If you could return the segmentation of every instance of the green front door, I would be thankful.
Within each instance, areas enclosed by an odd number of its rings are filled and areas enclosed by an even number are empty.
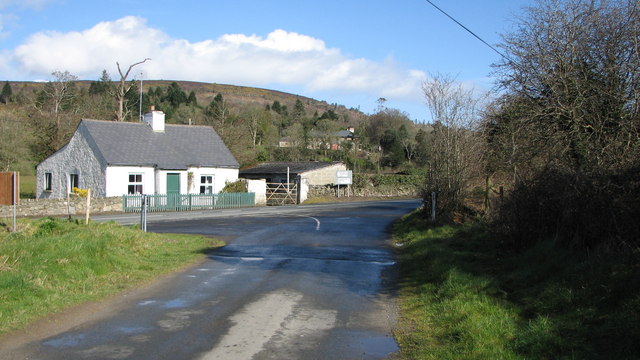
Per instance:
[[[179,204],[180,186],[180,173],[167,173],[167,180],[166,184],[167,188],[166,190],[167,196],[167,206],[173,209],[177,208]]]

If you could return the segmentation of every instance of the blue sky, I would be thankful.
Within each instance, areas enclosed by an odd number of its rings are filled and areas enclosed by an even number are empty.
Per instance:
[[[81,79],[98,79],[103,69],[107,70],[113,79],[117,79],[116,60],[125,67],[146,57],[152,60],[136,68],[135,78],[199,81],[259,87],[289,92],[361,109],[372,114],[380,97],[387,99],[386,106],[406,111],[412,119],[423,121],[429,117],[420,87],[428,74],[439,73],[454,75],[461,83],[481,89],[491,89],[491,64],[500,60],[498,55],[423,0],[378,1],[374,0],[276,1],[234,0],[199,1],[94,0],[0,0],[0,80],[49,80],[54,70],[67,70]],[[500,34],[508,32],[514,27],[514,18],[534,0],[431,0],[491,44],[500,43]]]

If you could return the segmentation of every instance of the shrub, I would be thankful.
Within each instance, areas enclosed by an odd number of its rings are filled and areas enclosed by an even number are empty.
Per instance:
[[[514,245],[520,248],[532,246],[539,241],[551,237],[566,245],[587,248],[602,246],[610,248],[637,248],[640,243],[640,226],[638,222],[640,215],[640,168],[635,168],[620,172],[609,172],[589,173],[570,171],[552,167],[548,167],[532,180],[525,183],[518,184],[499,209],[498,224]]]
[[[244,193],[248,192],[247,185],[243,180],[238,180],[234,182],[226,182],[225,186],[221,191],[221,193]]]

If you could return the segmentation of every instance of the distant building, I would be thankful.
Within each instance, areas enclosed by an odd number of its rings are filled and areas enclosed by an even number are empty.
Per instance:
[[[352,126],[348,128],[334,133],[323,133],[312,129],[309,143],[306,147],[310,149],[323,150],[321,149],[339,150],[344,142],[349,141],[354,141],[357,137],[355,134],[355,130]],[[292,147],[296,144],[288,137],[284,137],[279,140],[279,147],[284,148]]]

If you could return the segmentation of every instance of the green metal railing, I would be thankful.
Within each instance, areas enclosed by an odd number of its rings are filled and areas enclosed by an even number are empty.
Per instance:
[[[212,209],[233,208],[248,207],[255,206],[255,193],[221,193],[219,194],[163,194],[143,195],[139,194],[133,195],[123,195],[123,208],[125,212],[139,212],[142,210],[143,198],[146,203],[147,211],[151,212],[174,211],[183,211]]]

